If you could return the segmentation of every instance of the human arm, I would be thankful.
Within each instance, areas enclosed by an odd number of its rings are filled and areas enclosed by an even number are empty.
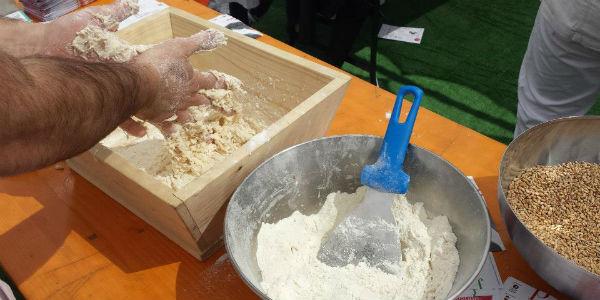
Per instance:
[[[206,104],[207,100],[194,94],[198,89],[212,87],[215,83],[214,78],[206,77],[199,72],[193,70],[187,59],[206,40],[206,34],[201,33],[192,37],[173,39],[154,47],[140,55],[129,64],[90,63],[69,59],[46,57],[28,57],[19,59],[0,50],[0,142],[0,176],[19,173],[39,168],[78,154],[88,149],[132,115],[151,121],[160,126],[166,117],[182,111],[190,105]]]
[[[31,24],[18,20],[0,18],[0,50],[3,50],[13,56],[27,56],[34,55],[34,51],[37,47],[37,44],[43,33],[39,24]]]
[[[77,58],[68,47],[78,32],[88,25],[92,24],[111,31],[116,31],[118,27],[119,22],[136,13],[139,9],[135,3],[131,1],[115,1],[114,3],[107,5],[89,7],[66,15],[50,22],[38,23],[28,23],[16,20],[6,19],[0,18],[0,49],[17,58],[39,55],[74,58]]]
[[[14,174],[35,169],[75,155],[88,149],[138,110],[151,102],[156,95],[156,89],[142,89],[144,81],[156,81],[154,74],[132,66],[100,63],[83,63],[72,60],[54,58],[34,57],[18,59],[5,53],[0,52],[0,118],[0,139],[2,143],[0,147],[0,175]]]

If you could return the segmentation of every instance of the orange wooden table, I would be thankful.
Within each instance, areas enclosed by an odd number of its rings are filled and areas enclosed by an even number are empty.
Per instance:
[[[39,171],[0,180],[0,262],[25,296],[32,299],[46,298],[161,299],[170,298],[193,299],[254,299],[258,298],[243,283],[232,267],[226,253],[221,249],[206,262],[198,261],[150,226],[69,169],[59,170],[51,167]],[[560,294],[549,286],[530,269],[511,244],[500,216],[496,194],[499,161],[506,146],[422,108],[414,130],[412,142],[441,155],[467,174],[473,176],[483,193],[502,238],[508,250],[494,254],[503,280],[509,275],[561,298]],[[332,135],[353,133],[383,135],[386,123],[385,113],[391,110],[394,99],[392,94],[354,77],[328,133]],[[164,0],[168,4],[205,18],[213,17],[217,13],[192,1],[178,0]],[[317,60],[265,35],[260,40],[312,60]]]

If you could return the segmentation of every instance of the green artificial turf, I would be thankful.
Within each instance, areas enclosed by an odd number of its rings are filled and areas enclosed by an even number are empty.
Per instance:
[[[412,84],[422,87],[427,95],[422,105],[444,116],[506,144],[511,140],[516,118],[517,93],[516,89],[519,70],[539,4],[539,0],[495,0],[491,1],[469,0],[428,1],[418,0],[400,1],[388,0],[383,7],[384,23],[398,26],[425,27],[422,43],[418,45],[380,39],[378,50],[378,75],[380,87],[393,92],[402,84]],[[255,24],[255,28],[286,42],[284,0],[275,0],[269,12]],[[355,45],[356,55],[359,59],[368,60],[370,52],[368,45],[370,26],[366,23]],[[342,69],[368,80],[368,72],[346,63]],[[310,48],[301,48],[319,58],[320,53]],[[589,114],[600,114],[600,105],[596,105]],[[325,25],[319,25],[318,30],[326,33]]]

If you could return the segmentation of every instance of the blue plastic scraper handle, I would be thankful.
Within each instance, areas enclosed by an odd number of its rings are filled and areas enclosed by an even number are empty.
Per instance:
[[[410,179],[409,175],[404,172],[403,167],[406,152],[423,95],[423,91],[419,88],[415,86],[402,86],[398,92],[391,116],[380,152],[380,156],[375,164],[365,166],[362,171],[361,176],[361,183],[372,188],[382,192],[401,194],[405,194],[408,190],[409,183]],[[410,111],[404,123],[399,122],[400,115],[403,99],[406,94],[414,94],[414,99]]]

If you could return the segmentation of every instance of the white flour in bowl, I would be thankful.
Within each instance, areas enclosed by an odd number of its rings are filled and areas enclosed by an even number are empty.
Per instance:
[[[292,215],[273,224],[263,223],[257,237],[257,260],[262,276],[261,285],[269,297],[279,300],[294,299],[445,299],[452,286],[459,264],[459,256],[455,244],[457,240],[446,216],[431,217],[424,208],[422,203],[410,204],[403,195],[398,195],[393,206],[393,213],[397,223],[403,260],[398,263],[400,273],[393,275],[362,262],[357,265],[348,265],[344,267],[331,267],[321,262],[317,256],[322,241],[325,236],[345,214],[362,200],[366,189],[362,186],[355,194],[335,193],[328,195],[326,202],[318,213],[308,216],[296,211]]]

